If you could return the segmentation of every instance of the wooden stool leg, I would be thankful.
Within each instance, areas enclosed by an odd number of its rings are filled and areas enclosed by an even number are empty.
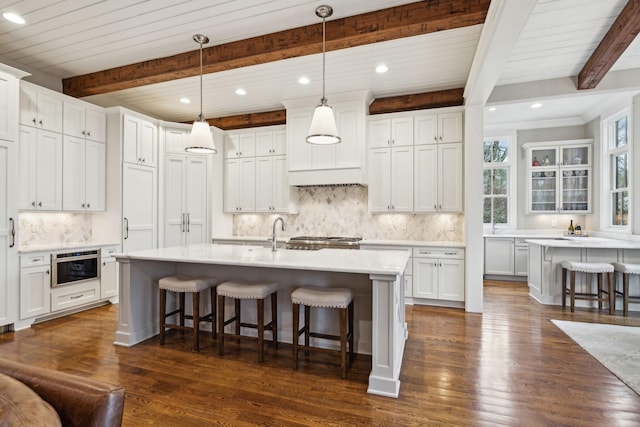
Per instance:
[[[257,299],[257,318],[258,340],[258,362],[263,362],[264,358],[263,350],[264,332],[264,299]]]
[[[200,292],[197,291],[192,293],[193,317],[193,322],[194,344],[194,350],[199,352],[199,314],[200,296]]]
[[[629,294],[629,284],[630,274],[628,273],[624,273],[623,276],[623,314],[624,316],[628,316]]]
[[[607,275],[608,286],[609,308],[609,314],[614,316],[615,312],[615,292],[614,273],[610,271]]]
[[[575,271],[570,271],[570,308],[571,312],[574,312],[575,308]]]
[[[218,355],[224,355],[224,324],[225,302],[225,295],[218,295],[218,335],[217,339]]]
[[[210,287],[211,314],[212,339],[216,341],[217,335],[217,330],[216,326],[217,318],[217,312],[216,308],[217,304],[217,296],[216,287]]]
[[[347,309],[339,309],[340,313],[340,342],[341,364],[341,377],[346,380],[347,372],[347,358],[346,354],[347,338]]]
[[[277,316],[278,311],[277,310],[277,292],[274,292],[271,296],[271,308],[272,318],[271,323],[273,343],[274,349],[278,349],[278,340],[277,333],[278,329]]]
[[[306,348],[305,349],[305,356],[309,356],[309,351],[308,349],[310,341],[309,339],[310,325],[310,306],[304,305],[304,324],[305,344]]]
[[[354,342],[354,301],[351,301],[348,307],[348,313],[349,343],[350,365],[353,363],[355,357]]]
[[[179,294],[179,322],[180,326],[184,326],[185,306],[185,293],[181,292]],[[181,334],[184,334],[184,330],[181,330]]]
[[[300,331],[299,328],[299,304],[292,303],[293,323],[292,348],[293,365],[293,369],[298,370],[298,344]]]
[[[166,304],[166,289],[160,289],[160,323],[159,321],[160,329],[160,344],[164,346],[165,338],[165,326]]]
[[[235,329],[235,333],[236,335],[240,335],[241,327],[240,325],[241,321],[241,303],[240,299],[235,299],[234,302],[234,307],[235,312],[234,313],[234,317],[236,318]],[[240,344],[241,339],[237,339],[236,342]]]
[[[562,269],[562,309],[566,308],[566,301],[567,289],[566,285],[567,279],[567,270],[563,268]]]
[[[601,310],[603,305],[602,302],[604,298],[604,294],[603,281],[604,273],[596,273],[597,281],[597,291],[598,309]],[[588,278],[588,273],[587,276]]]

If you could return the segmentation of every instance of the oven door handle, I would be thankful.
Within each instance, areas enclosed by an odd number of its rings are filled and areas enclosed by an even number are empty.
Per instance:
[[[91,255],[75,256],[60,258],[55,258],[54,261],[57,264],[59,264],[67,262],[71,262],[90,259],[94,259],[99,260],[99,255],[95,254],[89,254]]]

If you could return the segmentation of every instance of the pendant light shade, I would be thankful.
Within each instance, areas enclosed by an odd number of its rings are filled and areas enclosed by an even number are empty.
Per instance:
[[[202,88],[203,62],[202,57],[203,45],[209,42],[208,37],[200,34],[197,34],[192,37],[200,46],[200,113],[198,120],[194,121],[193,126],[188,141],[188,145],[184,150],[188,152],[202,154],[213,154],[217,153],[214,143],[210,128],[208,123],[204,118],[202,111]]]
[[[323,86],[321,102],[316,108],[314,112],[309,132],[306,141],[312,144],[325,145],[338,143],[342,141],[338,134],[333,109],[328,105],[325,93],[325,19],[331,16],[333,12],[332,7],[323,5],[316,8],[315,14],[323,19],[323,37],[322,56],[323,60],[322,81]]]

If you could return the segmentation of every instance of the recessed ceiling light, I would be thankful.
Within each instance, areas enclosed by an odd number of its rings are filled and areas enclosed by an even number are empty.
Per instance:
[[[300,83],[298,84],[306,85],[310,83],[310,81],[308,77],[302,76],[304,77],[300,77],[298,81]]]
[[[488,111],[491,112],[492,112],[496,111],[496,107],[489,107]]]
[[[184,97],[180,99],[180,102],[184,104],[188,104],[191,103],[190,99],[186,97]]]
[[[531,105],[531,108],[539,108],[543,106],[543,104],[541,103],[535,103]]]
[[[4,18],[9,21],[18,24],[25,24],[25,20],[20,16],[14,13],[8,12],[6,12],[2,14]]]
[[[246,90],[242,89],[243,88],[239,88],[237,89],[236,89],[235,93],[238,95],[243,96],[247,94]]]
[[[385,73],[388,71],[388,67],[384,64],[381,64],[377,66],[375,70],[376,70],[377,73]]]

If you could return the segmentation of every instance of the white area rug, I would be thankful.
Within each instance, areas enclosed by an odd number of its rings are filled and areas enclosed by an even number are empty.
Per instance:
[[[640,327],[635,327],[556,320],[551,320],[554,324],[575,341],[640,396]]]

